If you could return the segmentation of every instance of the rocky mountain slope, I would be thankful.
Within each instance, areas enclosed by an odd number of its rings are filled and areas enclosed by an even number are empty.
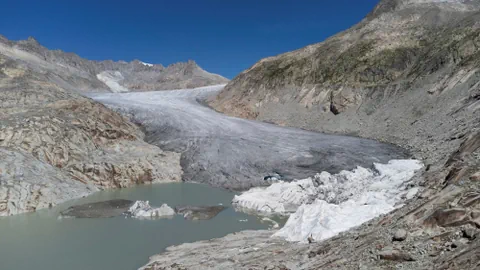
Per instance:
[[[333,133],[350,134],[390,142],[410,149],[415,156],[426,164],[426,170],[415,177],[414,183],[421,191],[404,206],[389,214],[378,217],[357,228],[325,241],[304,245],[289,243],[270,237],[274,232],[244,232],[219,239],[168,248],[166,253],[154,256],[144,269],[332,269],[478,269],[480,256],[480,49],[480,2],[469,0],[381,0],[374,10],[359,24],[321,43],[312,45],[296,51],[263,59],[231,81],[219,95],[208,102],[215,108],[228,114],[314,130]]]
[[[118,92],[152,90],[179,89],[191,88],[226,83],[227,79],[219,75],[210,73],[204,70],[193,61],[173,64],[165,67],[160,64],[150,64],[135,60],[131,62],[120,61],[116,62],[110,60],[104,61],[92,61],[84,59],[73,53],[66,53],[60,50],[49,50],[41,45],[38,41],[31,37],[27,40],[11,41],[0,35],[0,53],[19,62],[37,72],[44,74],[49,81],[71,90],[79,91],[107,91]]]
[[[347,133],[391,142],[409,147],[415,144],[418,156],[432,162],[437,159],[431,155],[445,157],[449,150],[442,151],[444,145],[459,145],[454,133],[463,134],[470,132],[473,126],[478,128],[478,117],[470,117],[478,113],[479,103],[480,9],[480,1],[456,0],[443,1],[431,0],[383,0],[364,20],[350,29],[330,38],[324,42],[308,46],[299,50],[263,59],[233,79],[217,97],[209,102],[213,107],[228,114],[332,133]]]
[[[53,63],[49,55],[67,56],[63,53],[46,51],[44,57],[40,57],[40,53],[32,53],[19,47],[31,45],[35,48],[43,48],[31,40],[15,43],[9,48],[3,40],[0,44],[0,160],[0,216],[11,215],[52,206],[69,199],[80,197],[101,189],[126,187],[137,184],[173,181],[181,181],[180,154],[164,151],[143,141],[144,134],[139,128],[120,115],[93,101],[78,94],[77,91],[90,89],[95,86],[102,89],[107,89],[100,81],[91,79],[93,73],[86,71],[84,66],[73,64],[59,68],[60,63]],[[68,59],[78,59],[76,55]]]

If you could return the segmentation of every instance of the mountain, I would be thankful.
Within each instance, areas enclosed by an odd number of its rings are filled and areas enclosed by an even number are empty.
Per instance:
[[[174,181],[181,181],[182,171],[180,164],[180,154],[162,150],[143,141],[144,135],[140,128],[121,115],[92,100],[80,95],[80,91],[103,90],[110,90],[105,84],[96,78],[98,72],[119,68],[113,74],[119,73],[126,77],[133,73],[124,72],[124,68],[137,66],[153,73],[158,67],[145,67],[138,63],[95,62],[82,59],[73,54],[46,50],[33,39],[15,42],[2,39],[0,45],[0,216],[12,215],[51,207],[67,200],[88,195],[98,190],[127,187],[138,184]],[[181,70],[188,74],[197,74],[198,68],[192,63],[172,67],[168,70]],[[173,85],[180,85],[186,81],[173,82],[169,81]]]
[[[450,146],[458,146],[458,141],[449,138],[461,137],[478,128],[480,71],[480,1],[464,0],[382,0],[366,18],[353,27],[322,42],[291,52],[263,59],[234,78],[217,97],[210,100],[210,105],[219,111],[232,115],[272,122],[279,124],[333,133],[349,134],[382,140],[412,148],[420,157],[431,163],[449,154]]]
[[[272,232],[245,232],[229,235],[223,238],[171,247],[164,253],[151,257],[151,261],[142,269],[167,268],[173,264],[186,269],[206,267],[268,269],[479,269],[480,247],[480,70],[480,0],[381,0],[372,12],[356,25],[322,42],[291,52],[263,59],[234,78],[217,96],[207,102],[217,110],[231,115],[324,132],[359,136],[389,142],[409,149],[413,156],[426,164],[425,169],[415,175],[411,184],[419,193],[406,196],[405,204],[395,206],[392,212],[382,215],[346,232],[324,241],[309,239],[310,245],[287,244],[272,236]],[[331,223],[324,215],[325,209],[319,209],[319,216],[299,217],[305,224],[319,221]],[[256,250],[240,254],[236,251],[239,247]],[[202,254],[191,254],[194,249],[203,249]]]
[[[150,64],[135,60],[131,62],[120,61],[116,62],[110,60],[104,61],[93,61],[84,59],[73,53],[67,53],[60,50],[49,50],[41,45],[37,40],[31,37],[26,40],[10,41],[0,35],[0,54],[19,62],[35,71],[43,73],[49,73],[49,80],[66,88],[77,91],[109,91],[118,92],[152,90],[181,89],[227,83],[228,79],[216,74],[210,73],[204,70],[193,61],[173,64],[165,67],[160,64]]]

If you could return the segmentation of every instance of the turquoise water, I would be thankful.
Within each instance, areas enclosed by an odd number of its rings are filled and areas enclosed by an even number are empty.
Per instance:
[[[140,220],[122,217],[98,219],[88,219],[58,218],[58,213],[71,205],[113,199],[148,200],[153,207],[166,203],[172,207],[179,205],[219,205],[229,206],[234,193],[204,185],[187,183],[173,183],[142,186],[119,190],[99,192],[86,198],[69,202],[51,209],[29,214],[0,218],[0,270],[49,270],[64,269],[75,270],[102,269],[129,270],[136,269],[148,262],[148,257],[161,252],[168,246],[220,237],[233,232],[254,229],[267,229],[271,224],[261,222],[260,218],[236,212],[230,207],[211,220],[201,221],[189,221],[178,215],[171,219],[149,220]]]

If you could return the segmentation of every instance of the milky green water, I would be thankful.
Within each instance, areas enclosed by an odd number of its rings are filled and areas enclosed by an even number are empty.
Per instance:
[[[43,210],[36,213],[0,218],[0,270],[54,270],[58,269],[81,270],[109,269],[122,270],[136,269],[148,262],[149,256],[160,253],[168,246],[220,237],[233,232],[254,229],[267,229],[271,224],[261,222],[260,218],[236,212],[230,207],[211,220],[201,221],[189,221],[178,215],[171,219],[149,220],[140,220],[122,217],[98,219],[58,219],[58,213],[71,205],[112,199],[149,200],[152,206],[159,206],[164,202],[172,207],[179,205],[219,205],[229,206],[234,194],[227,191],[203,185],[186,183],[171,183],[137,187],[126,189],[100,192],[86,198],[69,202],[49,210]]]

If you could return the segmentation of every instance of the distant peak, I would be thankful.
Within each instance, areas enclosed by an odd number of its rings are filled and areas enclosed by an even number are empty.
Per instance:
[[[190,59],[191,60],[188,60],[187,64],[193,66],[198,66],[198,65],[195,61]]]
[[[31,36],[30,35],[26,41],[29,43],[37,45],[41,45],[40,44],[37,39]]]
[[[193,60],[189,60],[186,62],[179,62],[170,64],[167,68],[178,69],[191,69],[200,68],[197,63]]]

